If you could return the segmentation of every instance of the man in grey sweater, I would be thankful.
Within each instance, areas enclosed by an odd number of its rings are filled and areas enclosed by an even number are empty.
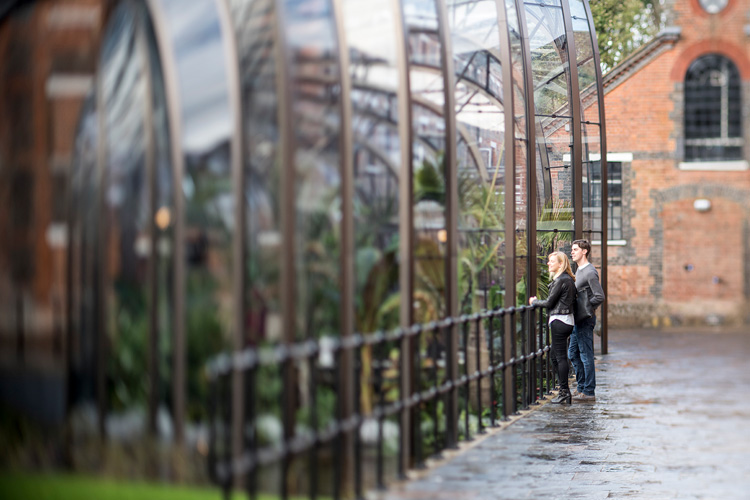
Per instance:
[[[593,316],[576,324],[570,337],[568,356],[571,360],[575,368],[577,383],[577,390],[573,400],[578,402],[595,401],[595,376],[593,331],[596,323],[596,315]],[[590,302],[594,311],[605,299],[596,268],[589,261],[591,246],[588,240],[575,240],[572,245],[571,254],[572,259],[577,265],[575,284],[577,291],[586,290]]]

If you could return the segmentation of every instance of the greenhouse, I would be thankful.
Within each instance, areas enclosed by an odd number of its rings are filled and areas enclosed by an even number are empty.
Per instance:
[[[527,306],[529,295],[545,296],[550,281],[545,256],[555,249],[569,253],[573,239],[589,239],[606,293],[607,178],[602,81],[594,28],[587,0],[128,0],[115,3],[100,47],[97,77],[78,123],[69,212],[68,334],[71,339],[70,376],[75,389],[69,410],[94,402],[100,434],[113,440],[111,418],[133,407],[146,408],[148,433],[205,458],[211,479],[228,491],[234,486],[282,495],[350,497],[405,476],[406,471],[533,403],[554,386],[544,310]],[[601,349],[607,351],[606,302],[601,313]]]

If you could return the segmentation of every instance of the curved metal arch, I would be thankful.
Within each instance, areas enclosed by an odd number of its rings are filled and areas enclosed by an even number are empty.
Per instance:
[[[292,96],[291,83],[288,75],[291,64],[291,54],[286,42],[285,32],[286,22],[284,9],[279,8],[279,2],[275,2],[274,28],[275,36],[276,79],[278,102],[279,156],[280,174],[286,181],[281,183],[280,196],[280,222],[283,244],[281,251],[280,286],[280,296],[286,299],[281,301],[282,337],[284,342],[293,343],[295,336],[295,325],[294,320],[296,312],[294,257],[295,238],[294,229],[295,220],[294,213],[294,186],[296,181],[295,162],[296,140],[293,127]],[[290,439],[294,432],[290,418],[284,418],[284,439]],[[283,369],[283,380],[290,380],[293,375],[290,365]],[[291,396],[287,396],[284,407],[289,407],[294,404]]]
[[[458,257],[457,253],[458,241],[458,221],[459,199],[458,194],[456,141],[457,123],[455,111],[455,72],[453,64],[453,52],[445,0],[435,0],[438,28],[438,37],[440,41],[440,56],[444,72],[443,77],[445,128],[446,139],[445,144],[446,194],[445,204],[448,255],[445,261],[445,300],[447,317],[455,317],[459,309],[458,282]],[[449,335],[447,341],[450,361],[447,365],[448,375],[455,377],[458,373],[458,335]],[[454,387],[448,395],[446,412],[450,422],[458,422],[458,390]],[[458,429],[452,424],[448,431],[447,442],[453,447],[458,441]]]
[[[569,4],[564,0],[559,0],[562,7],[567,42],[568,60],[570,74],[569,93],[570,105],[573,117],[572,130],[572,148],[573,172],[574,234],[576,239],[581,238],[583,234],[582,177],[582,157],[581,106],[577,60],[576,55],[575,38]]]
[[[232,272],[232,294],[234,302],[231,331],[233,348],[237,353],[244,347],[244,334],[246,295],[246,274],[244,270],[246,251],[246,230],[244,202],[245,184],[245,174],[242,155],[244,148],[244,123],[241,113],[243,107],[239,68],[239,56],[228,4],[224,1],[216,0],[217,15],[221,27],[224,52],[227,61],[226,68],[227,76],[226,80],[229,91],[228,97],[230,102],[229,110],[232,115],[232,133],[230,137],[230,174],[232,181],[232,193],[234,205],[234,228],[232,246],[232,262],[241,269]],[[231,453],[234,459],[242,455],[244,440],[243,424],[244,416],[244,405],[240,404],[244,390],[244,375],[236,370],[232,375]]]
[[[399,130],[399,121],[391,117],[379,115],[371,110],[358,110],[354,115],[370,116],[377,119],[377,123],[386,125],[394,129]],[[429,100],[419,97],[412,96],[411,100],[413,104],[423,107],[430,112],[440,116],[442,111],[440,106]],[[437,152],[437,147],[421,136],[417,135],[411,140],[424,146],[429,150]],[[369,88],[380,92],[381,88],[357,85],[357,88],[365,89]],[[468,136],[468,132],[463,128],[464,135]],[[394,167],[394,172],[398,173],[399,169]],[[389,159],[387,164],[391,165],[392,163]],[[383,156],[379,152],[378,156]]]
[[[398,80],[397,111],[398,115],[401,171],[399,187],[399,253],[400,259],[399,288],[402,292],[399,306],[400,320],[400,328],[410,328],[414,318],[411,296],[414,282],[413,247],[414,234],[412,197],[414,182],[411,173],[413,156],[412,147],[413,130],[411,125],[412,119],[408,49],[408,31],[400,0],[390,0],[390,7],[394,22],[395,51]],[[410,458],[410,448],[412,440],[412,411],[407,408],[402,408],[399,418],[400,430],[398,461],[397,467],[399,476],[405,478]],[[412,341],[405,336],[400,342],[401,354],[400,366],[402,375],[399,388],[402,394],[409,394],[413,384],[411,368],[411,362],[413,354]]]
[[[513,235],[513,243],[505,245],[504,307],[514,307],[516,303],[515,283],[516,267],[515,222],[516,215],[515,204],[515,179],[518,166],[516,162],[516,140],[515,136],[516,124],[513,68],[511,49],[510,32],[506,8],[504,0],[496,0],[495,4],[496,8],[500,46],[501,68],[503,76],[503,95],[509,104],[505,109],[505,172],[504,187],[505,193],[504,208],[505,212],[504,229],[506,235]],[[510,382],[506,381],[503,394],[510,388]],[[510,327],[508,318],[505,327]],[[508,404],[507,397],[503,404]],[[506,351],[508,346],[506,341]]]
[[[387,125],[398,130],[398,122],[391,118],[385,118],[370,111],[362,111],[357,114],[376,117],[379,121],[378,123]],[[437,151],[437,148],[427,140],[420,136],[416,136],[412,141],[420,144],[433,151]],[[432,112],[436,112],[436,108],[430,107],[434,104],[432,102],[419,99],[419,102],[413,100],[416,104],[421,105]],[[399,168],[395,168],[396,173],[400,173]]]
[[[157,252],[157,227],[154,216],[156,209],[156,146],[154,138],[155,130],[153,115],[154,84],[146,41],[146,12],[140,10],[136,25],[137,49],[144,61],[145,83],[144,113],[146,152],[145,158],[146,182],[148,193],[148,207],[147,211],[149,215],[148,230],[149,238],[151,242],[147,264],[147,283],[149,298],[147,307],[149,329],[147,370],[149,374],[148,401],[148,419],[147,423],[150,433],[156,435],[158,395],[158,339],[157,334],[158,330],[156,300],[157,294],[157,270],[156,266]]]
[[[537,202],[536,186],[537,182],[536,173],[536,113],[533,89],[533,78],[531,58],[530,39],[523,0],[514,0],[516,12],[518,19],[522,51],[523,81],[525,94],[526,114],[526,159],[527,163],[526,168],[527,199],[526,238],[527,249],[535,248],[536,244]],[[529,259],[527,255],[526,264],[526,273],[528,282],[527,289],[532,290],[537,290],[537,280],[534,259]]]
[[[356,142],[354,149],[355,152],[359,150],[364,150],[371,154],[376,158],[384,165],[386,166],[390,177],[398,179],[398,174],[399,170],[398,165],[385,155],[382,152],[377,146],[371,144],[366,137],[359,136],[355,134]]]
[[[173,396],[175,431],[175,437],[178,442],[184,441],[184,424],[187,399],[186,388],[186,355],[185,292],[186,255],[184,244],[186,234],[185,201],[182,195],[183,178],[186,166],[186,154],[184,130],[184,105],[186,97],[183,93],[184,88],[181,84],[184,79],[179,72],[177,64],[177,51],[170,31],[175,25],[168,13],[172,0],[147,0],[146,2],[152,23],[163,71],[170,138],[170,155],[173,167],[175,220],[174,271],[173,281],[174,293],[174,321],[175,337],[174,354],[175,358]],[[232,114],[230,130],[226,139],[230,145],[230,173],[235,181],[241,181],[241,123],[238,127],[240,105],[239,76],[236,71],[237,65],[236,49],[229,39],[233,39],[232,32],[228,30],[226,5],[219,0],[201,0],[205,3],[211,2],[223,47],[217,57],[225,61],[224,69],[228,72],[224,81],[226,86],[227,106]],[[235,255],[242,250],[242,244],[232,241],[232,251]],[[233,328],[237,327],[240,311],[235,310],[233,316]],[[233,291],[244,284],[234,283]],[[239,202],[235,202],[235,216],[239,208]],[[195,68],[197,72],[204,68]]]
[[[516,132],[517,128],[515,91],[516,81],[520,81],[526,88],[525,73],[525,57],[522,61],[522,74],[516,79],[512,50],[511,29],[509,22],[508,6],[505,0],[496,0],[502,54],[506,54],[506,63],[502,68],[504,79],[504,92],[510,105],[505,117],[506,123],[506,143],[505,207],[505,217],[504,226],[506,238],[505,253],[504,308],[516,307],[516,290],[517,262],[516,255],[516,176],[519,169],[527,166],[516,164]],[[514,403],[515,378],[510,368],[505,368],[503,380],[503,408],[512,408]],[[503,339],[503,362],[508,363],[513,352],[513,339],[509,336]],[[529,119],[527,90],[524,88],[525,119],[527,132]],[[511,318],[507,317],[502,320],[505,331],[511,331],[515,327]],[[526,159],[533,164],[534,158],[529,155],[530,142],[526,136]],[[523,37],[519,34],[522,57],[526,52]],[[516,17],[522,34],[526,22],[521,22],[520,16],[516,13]],[[511,1],[510,5],[517,5]],[[508,244],[510,238],[512,243]]]
[[[504,107],[502,96],[496,96],[487,89],[471,79],[458,76],[454,79],[456,86],[460,81],[469,87],[475,89],[485,95],[488,99],[496,102],[500,104],[500,106]],[[433,73],[442,75],[444,69],[430,65],[418,63],[412,63],[410,67],[419,69],[426,73]],[[502,62],[497,59],[498,64]],[[453,114],[456,114],[454,109]]]
[[[497,50],[493,49],[484,48],[479,45],[476,46],[480,49],[473,52],[471,57],[464,65],[460,73],[455,75],[456,84],[459,81],[469,81],[473,82],[478,86],[482,87],[481,83],[471,78],[467,78],[464,76],[471,65],[471,64],[480,53],[484,54],[485,61],[489,62],[494,61],[502,66],[502,61],[503,57]],[[455,38],[467,40],[469,38],[458,35],[454,35]],[[498,99],[502,100],[503,96],[497,96]],[[489,71],[487,76],[489,79]]]
[[[548,13],[547,9],[562,9],[562,4],[560,3],[556,5],[551,3],[549,4],[544,3],[522,2],[526,5],[531,5],[539,7],[544,10],[539,11],[546,17],[546,21],[540,18],[535,16],[538,21],[532,31],[528,32],[529,40],[535,35],[537,31],[543,27],[549,26],[553,24],[552,17]],[[554,0],[560,2],[562,0]]]
[[[105,51],[103,42],[99,55],[98,74],[95,81],[95,92],[98,128],[97,149],[95,172],[98,189],[96,205],[99,216],[97,218],[97,250],[99,270],[96,286],[95,321],[97,331],[106,336],[108,325],[105,319],[107,312],[107,303],[104,292],[109,284],[107,268],[109,257],[107,250],[107,228],[106,221],[102,214],[106,213],[106,188],[109,177],[108,158],[107,117],[105,111],[107,104],[103,90],[103,74],[101,62]],[[144,13],[137,4],[130,2],[122,2],[115,11],[109,25],[127,10],[132,15],[133,27],[134,51],[141,57],[144,65],[144,80],[145,94],[142,125],[144,130],[145,151],[144,166],[146,181],[149,221],[148,234],[154,242],[155,225],[151,216],[153,210],[154,192],[152,180],[154,173],[154,153],[152,109],[152,83],[146,40]],[[99,426],[99,433],[103,438],[105,434],[104,421],[106,410],[106,389],[104,361],[107,355],[105,343],[98,339],[96,343],[97,357],[96,386]],[[148,394],[149,403],[147,424],[151,433],[155,430],[156,407],[151,404],[156,389],[153,373],[155,361],[155,353],[149,352],[150,358],[147,363],[147,369],[152,372]],[[155,285],[154,276],[154,247],[152,243],[147,264],[146,284],[147,294],[153,294]],[[149,346],[155,335],[155,312],[152,295],[147,305]]]
[[[298,137],[295,120],[300,119],[294,105],[305,99],[297,85],[305,82],[322,83],[329,88],[331,112],[338,115],[339,121],[336,129],[339,184],[336,188],[340,195],[342,209],[340,251],[338,262],[341,272],[339,286],[342,299],[340,304],[341,314],[339,326],[342,336],[352,335],[354,327],[354,263],[353,258],[354,236],[352,201],[354,191],[351,122],[352,124],[351,81],[349,73],[349,56],[346,46],[341,0],[325,0],[325,21],[331,30],[330,46],[326,45],[323,57],[314,57],[305,62],[324,60],[336,65],[329,74],[330,79],[317,76],[308,77],[302,72],[295,71],[303,54],[297,53],[293,47],[294,2],[281,0],[276,3],[278,69],[277,73],[282,151],[283,177],[281,202],[283,239],[282,278],[282,305],[284,341],[289,344],[295,341],[297,318],[297,273],[295,264],[297,212],[298,151],[305,145]],[[341,449],[343,468],[341,472],[343,483],[351,484],[354,472],[353,468],[354,438],[350,430],[341,435],[345,443]],[[287,444],[294,436],[294,391],[287,390],[289,400],[284,402],[284,439]],[[344,376],[344,386],[339,388],[341,409],[348,417],[353,411],[353,376]],[[354,366],[354,352],[347,350],[342,353],[342,373],[352,373]],[[294,368],[291,363],[284,363],[284,387],[293,386]],[[334,496],[338,496],[341,482],[334,482]],[[285,472],[291,462],[286,459],[282,466]],[[286,496],[286,486],[284,482],[281,493]],[[326,142],[333,140],[329,135]]]
[[[65,258],[65,285],[66,289],[65,302],[65,331],[67,346],[65,350],[66,391],[65,398],[66,416],[70,413],[74,402],[71,389],[75,382],[74,370],[75,360],[73,355],[74,331],[78,331],[79,339],[84,335],[86,320],[83,316],[84,299],[82,290],[87,266],[93,266],[92,258],[84,259],[84,213],[97,213],[98,211],[84,205],[89,196],[85,191],[87,181],[96,175],[97,159],[99,145],[98,130],[98,118],[92,119],[97,114],[96,101],[96,84],[89,91],[81,104],[81,109],[75,132],[70,173],[67,180],[68,197],[66,203],[66,228],[68,236],[68,248]],[[87,363],[79,361],[78,365]],[[80,356],[85,359],[85,355]]]
[[[560,109],[568,108],[570,117],[565,118],[572,121],[573,128],[571,135],[572,160],[574,176],[573,200],[574,208],[578,206],[581,213],[574,217],[582,229],[582,187],[579,182],[576,189],[576,179],[581,179],[581,156],[580,105],[578,82],[578,69],[575,57],[576,52],[569,7],[563,0],[557,0],[557,4],[534,4],[542,9],[535,13],[536,24],[534,31],[541,29],[545,25],[544,19],[551,20],[550,9],[558,11],[562,18],[562,27],[565,38],[565,46],[558,48],[560,58],[563,64],[567,64],[569,69],[550,73],[545,80],[547,83],[568,72],[568,83],[567,102]],[[553,123],[558,123],[557,129],[565,122],[561,120],[554,120],[559,115],[541,115],[534,110],[536,132],[539,137],[536,142],[542,141],[539,145],[540,159],[542,166],[543,182],[545,199],[550,199],[552,195],[549,158],[546,157],[546,141],[549,124],[545,126],[539,118],[543,116],[553,118]],[[532,89],[537,90],[546,83],[541,83]],[[526,16],[526,10],[523,8],[523,15]],[[576,150],[579,158],[576,163]],[[526,71],[533,72],[533,68]],[[559,23],[557,19],[553,22]]]
[[[495,103],[496,107],[500,107],[505,110],[505,106],[503,98],[496,96],[491,93],[485,88],[478,85],[472,80],[466,79],[459,80],[468,87],[467,88],[474,90],[475,94],[479,93],[487,98],[487,100]],[[464,106],[468,104],[471,100],[471,97],[464,105]],[[456,83],[458,83],[458,79]]]
[[[355,298],[354,229],[353,202],[354,192],[353,132],[351,127],[353,116],[351,99],[352,85],[349,69],[350,65],[344,20],[342,0],[332,0],[334,22],[336,27],[335,44],[338,49],[338,79],[341,90],[339,104],[339,114],[341,122],[339,133],[339,160],[340,164],[342,217],[341,222],[341,250],[340,255],[341,277],[340,287],[341,295],[341,316],[340,321],[342,338],[354,336],[355,322]],[[340,407],[343,413],[342,418],[349,418],[355,411],[355,392],[354,381],[355,361],[354,352],[347,350],[341,356],[342,371],[345,380],[339,390],[343,395]],[[342,472],[341,484],[353,484],[355,473],[354,467],[355,439],[352,430],[343,434],[343,444],[341,454]],[[335,495],[339,492],[339,484],[334,486]]]
[[[457,124],[457,134],[464,142],[468,148],[469,151],[482,180],[486,182],[490,177],[489,173],[479,150],[474,141],[468,141],[469,132],[463,124]]]
[[[182,174],[184,170],[184,157],[180,153],[182,149],[182,126],[181,121],[179,80],[175,61],[171,56],[174,52],[172,44],[167,34],[166,20],[156,0],[147,0],[146,4],[150,12],[164,75],[165,94],[167,102],[168,123],[170,130],[170,156],[172,161],[174,186],[178,187],[182,185]],[[185,302],[183,291],[185,287],[185,250],[183,244],[175,244],[174,249],[173,297],[174,317],[174,340],[173,419],[175,430],[175,440],[179,443],[184,442],[184,424],[186,400],[186,378],[185,357],[186,349],[184,312]],[[174,205],[174,238],[178,243],[185,240],[185,227],[184,203],[179,187],[175,190]]]
[[[591,10],[588,0],[583,1],[588,22],[595,66],[596,84],[598,96],[601,153],[602,213],[602,234],[601,238],[602,266],[601,284],[606,298],[608,293],[608,268],[607,264],[608,254],[608,229],[607,225],[608,219],[608,176],[605,109],[604,104],[603,78],[601,70],[600,55],[595,35],[596,33]],[[608,354],[608,303],[606,299],[602,305],[601,324],[602,324],[601,349],[602,354]]]
[[[489,175],[481,155],[478,149],[473,143],[473,141],[469,140],[470,135],[467,129],[461,124],[456,123],[456,133],[454,133],[454,139],[458,133],[469,148],[471,154],[474,159],[482,179],[488,179]],[[412,102],[440,116],[441,116],[441,107],[428,100],[418,97],[412,96]],[[428,145],[430,149],[435,150],[437,149],[421,138],[416,138],[421,142]]]
[[[456,131],[466,143],[475,161],[483,179],[485,179],[489,177],[486,167],[479,151],[472,143],[474,142],[467,139],[470,135],[466,127],[456,121]],[[441,107],[433,102],[418,96],[412,96],[412,102],[419,105],[440,116],[443,117]],[[490,100],[496,100],[495,97],[484,92],[480,87],[476,89]],[[475,85],[469,80],[464,81],[469,85]],[[419,65],[420,70],[426,67]],[[435,149],[431,144],[430,149]],[[451,113],[455,117],[455,111]],[[437,69],[432,67],[427,66],[428,68]],[[427,143],[422,140],[421,142]]]

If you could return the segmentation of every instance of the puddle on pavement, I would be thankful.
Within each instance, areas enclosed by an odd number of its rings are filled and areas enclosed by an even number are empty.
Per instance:
[[[620,419],[641,419],[644,417],[640,416],[620,413],[612,413],[604,411],[602,414],[609,419],[619,420]]]
[[[566,459],[571,456],[567,454],[561,455],[555,455],[543,453],[534,454],[530,453],[531,454],[523,454],[523,456],[528,458],[549,461],[556,461],[562,459]]]

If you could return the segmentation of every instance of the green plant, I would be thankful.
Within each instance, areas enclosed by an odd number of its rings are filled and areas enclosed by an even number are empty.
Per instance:
[[[336,415],[337,405],[337,395],[331,388],[322,385],[317,387],[316,404],[314,408],[310,405],[303,406],[298,409],[295,421],[309,429],[317,428],[318,429],[323,429],[331,423]]]
[[[190,419],[200,421],[207,417],[206,403],[209,395],[209,387],[205,369],[207,361],[229,346],[223,326],[220,320],[216,291],[218,287],[216,280],[209,270],[203,267],[192,268],[187,274],[185,315],[186,313],[187,361],[187,414]]]
[[[426,158],[415,168],[414,175],[414,203],[430,200],[438,203],[443,206],[445,202],[445,183],[444,174],[445,156],[443,150],[437,152],[434,160]]]
[[[500,192],[497,185],[498,168],[489,185],[482,180],[477,183],[477,176],[462,168],[459,177],[459,197],[461,210],[459,220],[459,232],[464,232],[461,243],[459,262],[459,283],[462,294],[461,301],[461,312],[466,313],[476,312],[481,309],[475,290],[481,275],[492,276],[502,258],[498,253],[505,240],[504,221],[504,193]],[[502,291],[499,283],[489,280],[490,284],[490,302],[487,306],[497,302],[498,296]]]
[[[145,406],[148,383],[148,372],[146,368],[147,344],[149,332],[145,288],[140,284],[121,276],[113,285],[114,291],[109,309],[112,335],[111,340],[111,354],[108,359],[108,377],[107,382],[110,408],[115,411],[121,411],[128,408]]]
[[[422,404],[420,408],[420,419],[419,423],[422,440],[422,448],[425,455],[438,452],[443,447],[444,443],[440,442],[446,431],[446,423],[444,405],[442,399],[437,399]],[[434,431],[437,425],[437,433]]]
[[[540,214],[537,223],[537,235],[538,255],[546,258],[547,255],[559,247],[559,242],[567,242],[572,241],[573,219],[573,215],[572,204],[567,200],[549,200]]]

